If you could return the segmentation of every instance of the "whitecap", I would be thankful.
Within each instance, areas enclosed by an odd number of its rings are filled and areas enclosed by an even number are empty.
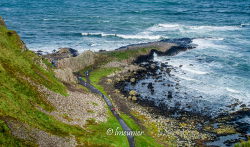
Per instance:
[[[182,69],[182,70],[196,74],[203,75],[203,74],[207,74],[209,72],[201,71],[196,69],[188,68],[187,66],[183,66]]]
[[[155,32],[160,31],[175,30],[180,29],[182,26],[178,24],[158,24],[153,26],[148,28],[147,30],[150,31]]]
[[[250,23],[243,23],[239,26],[243,27],[250,26]]]
[[[227,47],[223,45],[219,45],[214,42],[214,41],[219,40],[219,41],[225,39],[223,38],[196,38],[198,39],[194,39],[193,38],[192,43],[198,45],[198,48],[203,48],[201,49],[207,48],[211,48],[209,47],[214,48],[218,48],[216,49],[221,48],[225,48]]]
[[[186,76],[182,76],[178,74],[175,74],[175,77],[176,75],[179,79],[180,78],[184,80],[191,81],[195,81],[195,79],[190,78]]]
[[[239,93],[241,92],[234,89],[226,87],[226,90],[233,93]]]
[[[121,38],[128,39],[142,39],[157,40],[163,38],[162,36],[158,35],[118,35],[120,34],[116,35]]]
[[[117,37],[125,39],[144,39],[153,40],[157,40],[163,38],[162,36],[158,35],[151,35],[143,34],[131,35],[115,34],[98,33],[97,33],[81,33],[81,35],[86,36],[95,36],[106,37],[110,36]]]
[[[236,30],[241,29],[237,26],[189,26],[187,27],[194,30],[198,30],[211,31],[225,31],[232,30]]]
[[[116,36],[116,34],[112,34],[98,33],[81,33],[82,36],[99,36],[103,37],[108,36]]]
[[[236,26],[212,26],[206,25],[202,26],[188,25],[176,24],[160,23],[148,28],[147,31],[155,32],[164,31],[172,31],[177,30],[187,32],[195,32],[200,31],[204,32],[217,31],[228,31],[237,30],[241,28],[242,27]]]

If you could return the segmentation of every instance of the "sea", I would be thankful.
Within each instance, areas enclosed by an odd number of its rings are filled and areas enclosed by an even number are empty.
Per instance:
[[[113,50],[120,47],[132,44],[144,43],[166,39],[190,38],[197,48],[183,52],[175,56],[156,56],[155,61],[160,62],[167,63],[177,69],[171,73],[180,81],[180,91],[192,94],[194,97],[188,101],[206,102],[210,112],[215,115],[225,111],[238,111],[243,107],[250,108],[250,0],[145,0],[45,0],[41,1],[35,0],[0,0],[0,15],[4,18],[9,29],[16,30],[27,45],[29,49],[36,51],[51,52],[61,47],[70,47],[76,49],[80,52],[87,50],[95,51],[102,50]],[[230,105],[239,104],[233,109],[228,109]],[[157,101],[160,96],[159,95],[152,100]],[[249,117],[244,120],[249,123]],[[198,96],[202,95],[202,99]]]

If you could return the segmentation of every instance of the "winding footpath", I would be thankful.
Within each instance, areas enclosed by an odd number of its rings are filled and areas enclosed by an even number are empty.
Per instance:
[[[119,122],[124,131],[125,131],[129,133],[126,133],[129,144],[130,147],[135,147],[134,136],[133,136],[129,134],[133,134],[132,131],[125,122],[119,115],[115,110],[113,105],[109,98],[108,98],[100,91],[92,85],[91,86],[91,82],[89,78],[89,73],[90,73],[88,70],[86,73],[85,71],[86,80],[87,82],[84,81],[81,76],[77,76],[77,78],[79,82],[79,84],[80,84],[87,88],[93,93],[95,93],[101,96],[105,101],[113,115],[114,115]]]

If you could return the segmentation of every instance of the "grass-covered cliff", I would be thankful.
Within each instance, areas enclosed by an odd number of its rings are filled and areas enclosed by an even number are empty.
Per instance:
[[[18,139],[12,135],[11,131],[6,124],[7,121],[17,121],[28,125],[34,128],[37,128],[53,134],[60,135],[67,135],[70,133],[81,133],[81,130],[79,128],[71,126],[64,124],[50,116],[36,109],[37,106],[42,108],[48,111],[52,111],[54,108],[44,99],[44,95],[39,91],[39,87],[34,85],[41,85],[46,87],[52,91],[59,93],[63,95],[67,95],[65,86],[55,78],[53,72],[49,68],[46,70],[40,66],[45,63],[38,63],[40,62],[45,62],[39,57],[31,51],[27,50],[25,46],[15,31],[8,30],[1,20],[0,27],[0,144],[5,145],[15,145],[28,144],[33,143]]]

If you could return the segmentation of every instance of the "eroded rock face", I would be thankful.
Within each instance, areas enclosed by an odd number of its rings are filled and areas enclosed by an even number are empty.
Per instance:
[[[53,53],[44,55],[44,57],[49,59],[52,60],[58,60],[66,58],[75,57],[79,55],[78,51],[74,49],[70,48],[59,48],[58,51],[54,51]],[[42,55],[43,53],[43,52],[39,50],[38,52],[37,50],[37,54]]]
[[[73,74],[73,72],[71,68],[66,68],[62,69],[55,69],[54,72],[55,72],[55,76],[63,82],[76,84],[77,82],[77,80]]]
[[[95,53],[94,53],[90,51],[86,51],[84,52],[78,56],[76,57],[68,58],[66,58],[59,60],[58,59],[57,66],[60,70],[61,69],[69,68],[74,72],[76,72],[90,65],[94,64],[95,60]]]

